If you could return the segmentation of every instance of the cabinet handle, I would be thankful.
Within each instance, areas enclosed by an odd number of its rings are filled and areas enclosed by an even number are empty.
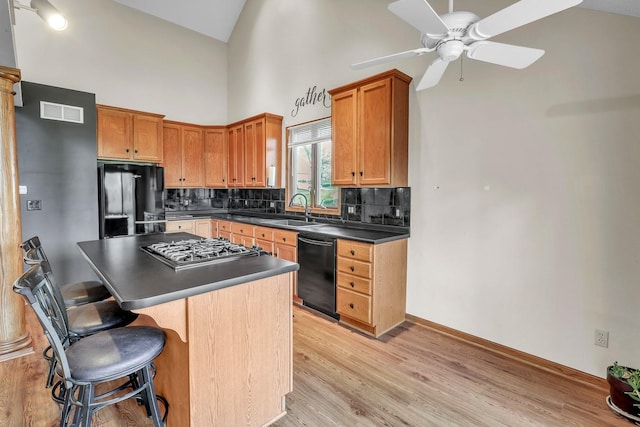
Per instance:
[[[355,269],[355,267],[354,266],[350,266],[350,269],[353,273]]]
[[[352,256],[355,255],[355,251],[353,250],[350,251],[350,252]]]
[[[286,238],[282,237],[284,238],[282,238],[283,242],[286,242]]]
[[[352,176],[355,176],[355,172],[351,171],[353,172],[351,172]]]
[[[355,283],[354,282],[350,282],[350,285],[352,288],[355,287]]]
[[[225,182],[225,178],[223,178],[222,180],[223,184]]]
[[[240,229],[240,231],[242,234],[244,230],[242,229]]]
[[[354,304],[352,303],[350,303],[349,306],[352,310],[354,308]]]
[[[264,232],[262,235],[263,239],[265,236]]]
[[[363,176],[363,171],[360,171],[360,176]]]
[[[137,154],[138,152],[137,148],[135,151],[134,149],[134,153]]]
[[[125,150],[127,154],[128,153],[131,151],[128,149]]]

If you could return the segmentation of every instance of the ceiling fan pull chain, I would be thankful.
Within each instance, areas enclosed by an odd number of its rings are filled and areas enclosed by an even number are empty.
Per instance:
[[[460,57],[460,76],[459,81],[462,82],[464,81],[463,74],[463,60],[464,56],[462,54]]]

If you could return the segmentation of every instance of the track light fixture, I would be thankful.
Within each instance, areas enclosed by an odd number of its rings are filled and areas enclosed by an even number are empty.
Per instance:
[[[67,28],[68,22],[64,16],[47,0],[31,0],[29,7],[21,3],[17,0],[14,0],[13,4],[15,8],[29,10],[38,14],[53,30],[61,31]]]

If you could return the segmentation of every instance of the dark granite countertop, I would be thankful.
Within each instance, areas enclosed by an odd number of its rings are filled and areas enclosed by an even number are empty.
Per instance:
[[[296,231],[305,235],[313,235],[360,241],[374,244],[378,244],[396,240],[405,239],[410,237],[409,229],[405,228],[385,226],[344,224],[333,222],[313,222],[302,225],[299,223],[304,223],[299,217],[296,221],[279,216],[253,216],[247,213],[231,213],[213,213],[207,214],[213,219],[221,219],[230,221],[246,223],[268,227],[286,229]],[[285,224],[286,220],[295,223],[295,225]]]
[[[298,270],[298,264],[268,256],[243,257],[223,262],[176,271],[141,250],[139,247],[162,241],[171,241],[199,237],[186,233],[152,234],[112,238],[78,243],[80,250],[122,308],[128,310],[139,309],[236,285]]]

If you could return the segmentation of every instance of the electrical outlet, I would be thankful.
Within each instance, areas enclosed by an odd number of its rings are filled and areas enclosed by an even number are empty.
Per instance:
[[[594,340],[594,344],[597,346],[608,348],[608,346],[609,332],[607,331],[596,329],[595,331]]]
[[[350,214],[354,214],[355,210],[354,206],[348,206],[347,212]]]

